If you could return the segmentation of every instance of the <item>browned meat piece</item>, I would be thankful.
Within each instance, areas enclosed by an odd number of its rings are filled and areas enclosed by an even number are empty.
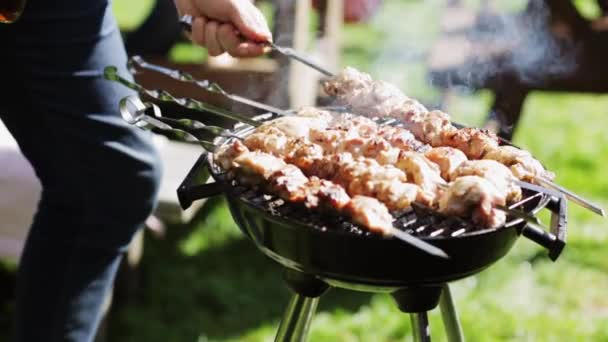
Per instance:
[[[288,164],[286,166],[272,173],[268,180],[269,189],[280,197],[291,202],[300,202],[306,200],[309,192],[307,185],[309,183],[309,179],[302,172],[299,168],[294,165]]]
[[[274,128],[282,132],[287,136],[291,138],[308,138],[309,130],[313,128],[318,129],[322,129],[326,128],[333,117],[329,112],[316,109],[317,108],[308,107],[299,111],[298,115],[285,116],[277,118],[271,121],[266,122],[255,130],[258,132],[267,132],[270,128]]]
[[[285,154],[285,150],[290,139],[287,135],[277,128],[272,126],[269,126],[259,129],[247,136],[244,140],[244,144],[251,150],[257,150],[266,152],[277,156],[281,156]]]
[[[416,139],[412,132],[406,129],[398,127],[386,126],[380,126],[377,131],[376,135],[383,138],[387,141],[394,147],[403,150],[408,151],[412,151],[423,152],[431,148],[427,145]]]
[[[481,159],[483,155],[494,148],[498,147],[498,140],[496,136],[487,131],[473,128],[458,129],[452,126],[450,116],[440,111],[429,111],[416,101],[407,97],[397,88],[385,82],[372,79],[370,75],[358,71],[352,68],[347,68],[324,83],[324,89],[330,95],[334,96],[341,104],[350,106],[355,112],[367,116],[394,117],[402,121],[406,128],[419,140],[434,147],[443,146],[454,147],[461,150],[471,159]]]
[[[509,167],[515,177],[523,181],[535,182],[534,178],[538,176],[551,180],[554,178],[554,174],[546,170],[539,161],[534,158],[528,151],[522,150],[512,146],[500,146],[488,152],[484,158],[487,159],[495,160]]]
[[[235,158],[244,153],[250,150],[242,143],[238,139],[232,143],[219,147],[217,151],[214,154],[214,161],[223,169],[228,171],[234,167],[233,163]]]
[[[236,173],[239,180],[242,184],[253,185],[266,184],[272,174],[284,168],[286,164],[283,160],[265,152],[255,151],[251,152],[245,152],[234,159],[233,163],[234,169],[237,169]]]
[[[431,161],[439,166],[442,178],[448,181],[450,180],[450,174],[463,162],[467,160],[466,155],[461,151],[455,148],[445,146],[447,147],[437,147],[433,148],[425,153],[425,156]]]
[[[388,210],[381,202],[373,198],[365,196],[354,196],[344,209],[345,213],[350,216],[353,222],[361,225],[373,232],[382,234],[386,236],[391,235],[392,229],[392,221],[393,219]]]
[[[328,128],[335,129],[345,131],[354,131],[362,137],[370,137],[374,135],[378,129],[378,125],[372,120],[368,118],[359,115],[355,115],[350,113],[341,113],[334,118],[330,123]]]
[[[434,200],[439,186],[447,184],[441,177],[439,167],[429,160],[423,155],[415,152],[408,152],[402,151],[396,164],[397,168],[405,171],[409,182],[416,184],[424,191],[421,197],[426,202],[431,204]]]
[[[506,214],[502,211],[494,207],[498,205],[504,206],[506,203],[505,195],[499,192],[493,184],[483,178],[476,176],[464,176],[458,178],[450,184],[448,190],[441,195],[439,201],[439,211],[447,215],[453,215],[467,218],[471,218],[473,222],[483,227],[498,227],[505,223]]]
[[[352,195],[364,195],[376,198],[381,202],[385,204],[389,210],[407,210],[411,208],[411,204],[417,200],[427,205],[431,205],[432,200],[434,196],[430,200],[421,190],[417,185],[394,180],[368,180],[364,179],[356,179],[348,184],[343,185],[347,188],[348,193]]]
[[[484,155],[498,147],[498,138],[492,133],[488,131],[476,128],[466,128],[460,129],[452,128],[441,132],[441,144],[436,146],[448,146],[456,148],[464,152],[469,159],[480,159],[484,157]]]
[[[313,176],[311,177],[306,185],[308,189],[306,204],[309,208],[316,207],[324,209],[332,209],[340,211],[352,200],[343,187],[336,184],[330,181]]]
[[[270,154],[258,151],[240,153],[232,162],[226,163],[233,170],[242,184],[249,185],[259,185],[283,199],[291,202],[302,203],[309,208],[325,210],[332,210],[346,214],[356,223],[371,231],[389,235],[392,225],[392,218],[386,206],[374,198],[362,196],[356,196],[351,199],[344,188],[330,181],[315,177],[307,178],[296,166],[287,164],[281,159]],[[232,149],[238,151],[243,145],[238,142],[222,149],[223,154],[221,160],[226,160]]]
[[[323,84],[325,92],[329,95],[335,97],[340,104],[350,106],[356,113],[371,117],[376,116],[382,117],[389,116],[393,113],[408,108],[415,112],[425,112],[426,110],[423,106],[416,101],[405,96],[399,89],[392,85],[383,81],[373,80],[370,75],[360,72],[353,68],[347,67],[341,72],[328,80]]]
[[[432,146],[439,146],[444,145],[441,134],[444,131],[452,128],[449,115],[440,111],[422,112],[403,111],[395,115],[404,123],[405,128],[411,131],[414,136],[421,141]]]
[[[516,184],[514,182],[514,176],[508,167],[494,160],[472,160],[464,162],[450,174],[450,180],[455,180],[459,177],[466,176],[478,176],[483,178],[493,184],[499,192],[506,195],[506,201],[509,203],[513,203],[521,200],[522,196],[521,188]]]

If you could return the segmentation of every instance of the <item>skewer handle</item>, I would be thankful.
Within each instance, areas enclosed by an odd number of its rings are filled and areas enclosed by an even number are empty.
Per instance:
[[[179,70],[166,68],[166,67],[146,62],[141,56],[133,56],[128,60],[129,69],[135,72],[137,68],[147,69],[167,76],[173,79],[183,82],[193,84],[200,88],[212,93],[219,94],[231,100],[264,111],[284,116],[289,114],[284,110],[262,103],[237,95],[229,93],[222,88],[219,84],[206,80],[201,80],[197,79],[192,75]]]
[[[142,95],[147,95],[159,101],[173,103],[183,107],[201,112],[210,113],[229,119],[248,124],[256,127],[260,125],[261,123],[247,116],[233,112],[190,98],[179,98],[174,96],[168,92],[163,90],[153,90],[147,89],[137,83],[120,76],[116,67],[112,66],[109,66],[104,69],[104,77],[108,80],[116,82],[136,91]]]

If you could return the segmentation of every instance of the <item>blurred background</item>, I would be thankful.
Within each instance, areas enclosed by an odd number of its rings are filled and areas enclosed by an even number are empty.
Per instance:
[[[608,133],[608,76],[604,16],[605,2],[592,0],[562,1],[533,1],[345,0],[342,17],[331,19],[295,6],[284,10],[304,20],[307,33],[304,38],[287,28],[295,22],[279,22],[280,6],[270,2],[258,2],[275,30],[275,41],[283,41],[309,52],[332,67],[352,66],[397,85],[406,93],[433,108],[439,107],[452,115],[455,121],[469,125],[494,127],[534,155],[558,176],[555,181],[608,208]],[[153,224],[157,233],[146,231],[141,240],[143,249],[136,264],[122,274],[99,337],[100,341],[272,341],[290,294],[282,280],[280,267],[257,251],[235,226],[222,198],[209,199],[186,220]],[[471,341],[608,341],[608,222],[574,205],[569,206],[568,245],[557,262],[551,262],[540,247],[522,238],[508,256],[480,274],[454,283],[452,288],[466,338]],[[209,60],[203,48],[193,46],[182,37],[169,0],[114,0],[114,8],[130,52],[142,54],[160,62],[211,77],[236,92],[282,106],[323,102],[313,76],[293,76],[279,58],[266,57],[261,61],[235,61],[223,58]],[[410,318],[400,312],[389,295],[351,292],[337,289],[329,291],[322,299],[311,328],[310,341],[402,341],[410,338]],[[13,302],[12,295],[16,262],[8,260],[0,266],[0,341],[9,338]],[[431,312],[432,335],[437,342],[445,339],[438,310]],[[250,76],[247,82],[234,75],[254,75],[279,86],[268,92],[251,85],[260,79]],[[141,77],[152,88],[170,88],[175,85],[167,80]],[[313,1],[315,9],[330,11],[332,1]],[[178,88],[190,96],[200,95],[198,90]],[[401,260],[404,273],[415,260]]]

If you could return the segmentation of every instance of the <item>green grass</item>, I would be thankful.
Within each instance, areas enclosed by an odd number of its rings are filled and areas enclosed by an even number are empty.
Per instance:
[[[291,293],[282,282],[280,268],[256,250],[254,246],[239,233],[222,199],[209,202],[190,225],[171,227],[165,240],[147,237],[143,262],[141,289],[129,303],[111,315],[110,341],[252,341],[272,341],[279,321]],[[520,239],[509,255],[482,274],[451,284],[467,341],[608,341],[608,235],[607,222],[574,205],[570,205],[568,246],[556,263],[549,261],[544,250],[526,239]],[[604,173],[608,166],[608,96],[535,93],[526,102],[522,121],[514,141],[531,151],[557,174],[558,182],[608,207],[608,178]],[[377,77],[396,83],[408,93],[429,103],[436,103],[440,94],[426,83],[424,55],[437,33],[439,0],[409,2],[390,0],[369,25],[347,26],[344,33],[343,62],[371,72]],[[398,311],[390,296],[332,289],[322,299],[311,328],[310,341],[407,341],[411,331],[408,317]],[[481,124],[492,98],[488,92],[456,95],[447,109],[457,121],[473,125]],[[149,7],[150,0],[114,1],[122,28],[129,29],[135,26]],[[204,49],[181,46],[174,51],[174,59],[204,59]],[[445,341],[439,314],[436,310],[430,313],[434,340]],[[502,5],[513,8],[509,1],[501,1]],[[576,1],[579,6],[589,6],[583,1]]]

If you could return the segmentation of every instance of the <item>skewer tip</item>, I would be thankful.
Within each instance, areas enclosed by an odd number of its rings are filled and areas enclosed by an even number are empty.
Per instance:
[[[403,241],[428,253],[434,256],[439,257],[445,259],[450,259],[449,255],[439,248],[423,240],[396,228],[393,228],[391,232],[393,237]]]

